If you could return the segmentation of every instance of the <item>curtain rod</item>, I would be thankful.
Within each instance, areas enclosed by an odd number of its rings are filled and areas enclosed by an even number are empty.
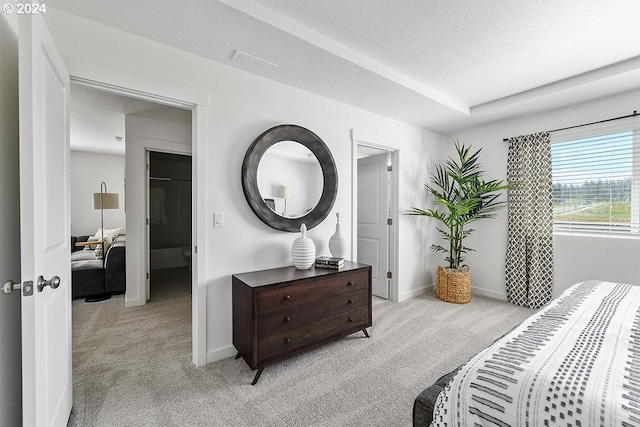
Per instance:
[[[549,132],[554,132],[572,129],[590,125],[603,123],[632,117],[635,117],[639,115],[637,111],[638,110],[634,110],[632,114],[624,116],[621,116],[613,118],[588,123],[561,128],[548,131]],[[510,138],[505,138],[504,137],[503,142],[508,142]]]

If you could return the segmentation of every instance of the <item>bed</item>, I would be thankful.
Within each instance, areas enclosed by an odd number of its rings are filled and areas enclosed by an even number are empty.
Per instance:
[[[640,426],[640,286],[596,281],[588,281],[574,285],[541,310],[472,358],[457,370],[442,377],[418,396],[414,403],[413,426],[528,426],[532,427],[553,425],[574,426]]]

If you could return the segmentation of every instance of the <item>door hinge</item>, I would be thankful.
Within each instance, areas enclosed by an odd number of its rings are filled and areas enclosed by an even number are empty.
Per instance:
[[[147,163],[146,165],[146,169],[148,172],[149,168],[149,163]]]
[[[387,225],[392,225],[392,218],[387,218]]]
[[[392,277],[392,273],[393,272],[389,271],[387,273],[387,279],[391,279]]]
[[[146,225],[149,225],[150,221],[149,222],[149,218],[146,218]]]
[[[149,274],[147,271],[146,275],[146,279],[149,280]]]
[[[196,255],[198,252],[198,247],[197,246],[198,245],[194,246],[194,251]]]

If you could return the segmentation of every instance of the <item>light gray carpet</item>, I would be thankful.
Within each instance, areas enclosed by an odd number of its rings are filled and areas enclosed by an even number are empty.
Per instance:
[[[399,303],[385,302],[374,305],[370,340],[358,333],[266,368],[258,384],[250,386],[254,374],[242,360],[227,359],[196,369],[191,363],[190,296],[185,296],[151,303],[144,307],[124,309],[122,296],[100,303],[89,304],[74,300],[73,350],[74,400],[69,426],[410,426],[413,401],[418,394],[443,374],[452,370],[531,314],[532,310],[476,295],[470,304],[458,305],[441,302],[432,293]]]

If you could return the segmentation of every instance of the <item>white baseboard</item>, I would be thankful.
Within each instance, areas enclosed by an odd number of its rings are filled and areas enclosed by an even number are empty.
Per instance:
[[[505,301],[507,300],[506,293],[503,292],[499,292],[483,288],[472,286],[471,290],[472,294],[484,296],[496,299]],[[430,285],[419,288],[402,294],[399,301],[403,301],[407,299],[412,298],[419,295],[424,293],[430,290],[435,290],[435,283]]]
[[[506,293],[502,292],[499,292],[487,289],[472,286],[472,294],[480,295],[492,298],[501,300],[506,301],[507,299]]]
[[[430,285],[411,290],[412,291],[405,292],[401,294],[400,295],[398,302],[400,302],[417,296],[422,294],[435,287],[435,284],[431,284],[433,285]]]
[[[128,308],[138,306],[140,305],[138,299],[131,300],[127,300],[125,297],[125,308]]]
[[[211,363],[220,360],[228,358],[236,355],[237,351],[233,345],[228,346],[207,352],[206,363]]]

